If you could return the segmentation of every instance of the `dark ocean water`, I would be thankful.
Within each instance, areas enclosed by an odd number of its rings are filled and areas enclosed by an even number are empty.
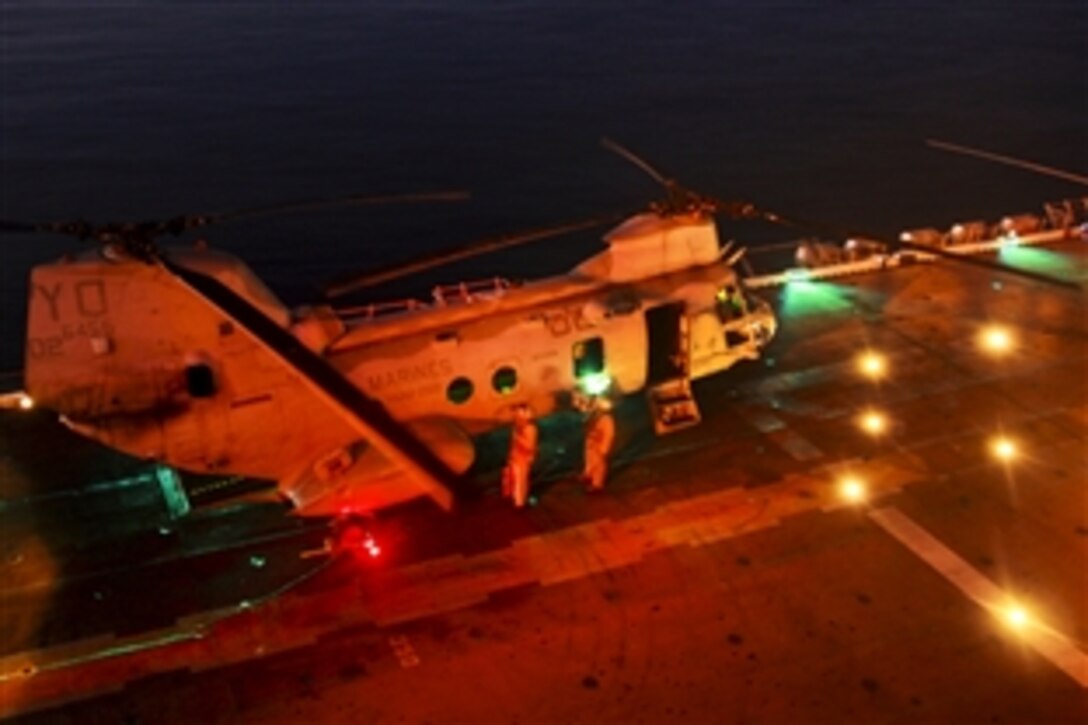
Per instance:
[[[766,207],[880,232],[1037,209],[1042,201],[1083,193],[1069,184],[928,150],[925,137],[945,138],[1084,172],[1088,165],[1088,5],[1082,2],[580,2],[447,0],[442,2],[5,3],[0,10],[0,211],[5,218],[32,220],[83,217],[98,220],[140,219],[342,193],[466,188],[474,201],[456,206],[388,207],[233,223],[206,230],[211,243],[240,253],[290,303],[306,299],[315,283],[346,270],[373,266],[439,247],[639,204],[656,195],[652,181],[598,145],[605,133],[628,144],[689,185],[719,196],[753,199]],[[27,269],[72,248],[74,241],[13,235],[2,240],[0,371],[20,367]],[[499,273],[520,277],[561,270],[595,247],[585,234],[451,268],[450,278]]]

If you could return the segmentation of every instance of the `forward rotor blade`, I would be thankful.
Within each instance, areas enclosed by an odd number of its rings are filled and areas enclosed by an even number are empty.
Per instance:
[[[602,145],[637,166],[650,176],[660,184],[668,189],[676,183],[666,177],[654,167],[629,149],[612,140],[604,136],[601,140]]]
[[[1083,293],[1085,289],[1076,282],[1046,275],[971,255],[959,253],[938,247],[932,247],[900,240],[893,242],[873,234],[846,230],[818,222],[814,222],[794,217],[786,217],[770,212],[763,212],[763,218],[769,221],[805,231],[813,232],[825,236],[844,239],[855,237],[868,239],[882,243],[890,249],[907,249],[1007,275],[1016,276],[1033,281],[1068,290]]]
[[[1006,165],[1023,169],[1088,186],[1088,176],[1073,173],[1029,161],[984,150],[964,146],[948,142],[928,138],[926,142],[931,147],[950,152],[979,158]]]
[[[460,190],[431,192],[396,194],[361,194],[322,199],[313,199],[288,202],[205,215],[189,215],[178,217],[163,224],[163,230],[178,233],[185,230],[224,222],[255,218],[263,216],[317,211],[347,206],[465,201],[470,198],[469,192]]]
[[[454,262],[500,250],[613,223],[628,215],[615,214],[604,217],[597,217],[508,236],[476,242],[447,250],[405,263],[332,281],[325,286],[325,295],[332,297],[340,296],[367,287],[387,282]]]
[[[900,241],[897,246],[915,251],[936,256],[996,272],[1020,277],[1041,283],[1066,289],[1072,291],[1083,293],[1084,289],[1078,283],[1004,264],[983,258],[949,251],[945,249],[926,246],[909,242]]]

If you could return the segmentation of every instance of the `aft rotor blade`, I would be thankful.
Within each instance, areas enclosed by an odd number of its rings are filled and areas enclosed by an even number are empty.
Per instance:
[[[667,188],[670,188],[675,183],[646,161],[629,149],[607,137],[602,137],[601,142],[605,147],[636,165],[656,181]]]
[[[58,221],[37,223],[0,219],[0,233],[57,233],[84,239],[93,237],[100,240],[121,241],[136,239],[150,243],[161,234],[179,234],[187,230],[224,222],[281,214],[310,212],[348,206],[465,201],[471,197],[467,191],[456,190],[420,193],[390,194],[362,194],[320,199],[311,199],[236,210],[221,213],[181,215],[162,221],[111,223],[93,225],[83,220]]]
[[[1006,165],[1023,169],[1088,186],[1088,176],[1081,175],[1029,161],[988,151],[933,139],[929,139],[925,142],[931,147],[954,153],[975,157]]]
[[[186,215],[164,223],[164,231],[181,231],[226,222],[272,215],[318,211],[349,206],[444,202],[460,202],[470,198],[469,192],[461,190],[396,194],[362,194],[320,199],[301,200],[205,215]]]
[[[303,345],[287,330],[282,328],[249,302],[218,280],[163,258],[161,265],[244,331],[298,377],[301,383],[334,414],[375,447],[385,457],[407,471],[422,493],[428,495],[442,508],[449,510],[453,504],[453,492],[458,483],[458,476],[438,455],[388,412],[381,402],[369,397],[324,358]]]
[[[48,233],[72,236],[79,238],[87,238],[94,235],[95,229],[87,222],[83,220],[58,221],[34,223],[11,220],[0,220],[0,234],[37,233]]]
[[[593,228],[618,221],[627,214],[615,214],[604,217],[597,217],[509,236],[505,236],[464,245],[404,263],[334,281],[325,286],[325,294],[331,297],[340,296],[367,287],[387,282],[451,263],[504,249]]]
[[[0,220],[0,233],[28,233],[49,231],[46,225],[8,220]]]
[[[795,217],[787,217],[765,211],[762,216],[768,221],[819,234],[825,236],[844,239],[853,237],[869,239],[883,244],[890,249],[902,248],[939,257],[953,261],[1007,275],[1016,276],[1036,282],[1076,292],[1083,293],[1084,289],[1079,283],[1035,272],[966,254],[959,253],[938,247],[933,247],[900,240],[893,242],[876,235],[860,232],[853,232],[818,222],[813,222]]]

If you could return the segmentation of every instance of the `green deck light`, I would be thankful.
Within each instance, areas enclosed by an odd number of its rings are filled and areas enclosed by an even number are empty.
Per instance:
[[[809,270],[800,268],[793,268],[786,271],[785,274],[787,284],[799,282],[805,282],[811,280],[811,273]]]
[[[588,395],[594,396],[603,394],[607,391],[612,381],[606,372],[599,372],[585,375],[580,378],[579,383],[583,391]]]
[[[827,282],[818,282],[798,277],[787,282],[783,292],[783,304],[782,309],[785,316],[792,317],[825,313],[834,313],[849,309],[852,305],[841,286]],[[793,270],[787,273],[787,278],[792,277]]]
[[[1034,247],[1015,244],[1011,245],[1002,244],[998,252],[999,260],[1014,267],[1036,272],[1058,276],[1074,276],[1076,271],[1071,259],[1055,252]]]

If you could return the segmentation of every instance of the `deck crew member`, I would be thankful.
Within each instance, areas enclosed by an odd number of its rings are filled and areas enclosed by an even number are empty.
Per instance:
[[[512,496],[515,507],[520,508],[524,507],[529,496],[530,471],[537,452],[538,436],[538,429],[528,405],[523,403],[517,405],[514,410],[514,420],[507,463],[503,473],[503,496]]]
[[[593,399],[588,406],[588,414],[585,425],[585,459],[583,477],[590,492],[603,490],[607,476],[608,459],[615,437],[615,424],[611,402],[607,397],[600,396]]]

